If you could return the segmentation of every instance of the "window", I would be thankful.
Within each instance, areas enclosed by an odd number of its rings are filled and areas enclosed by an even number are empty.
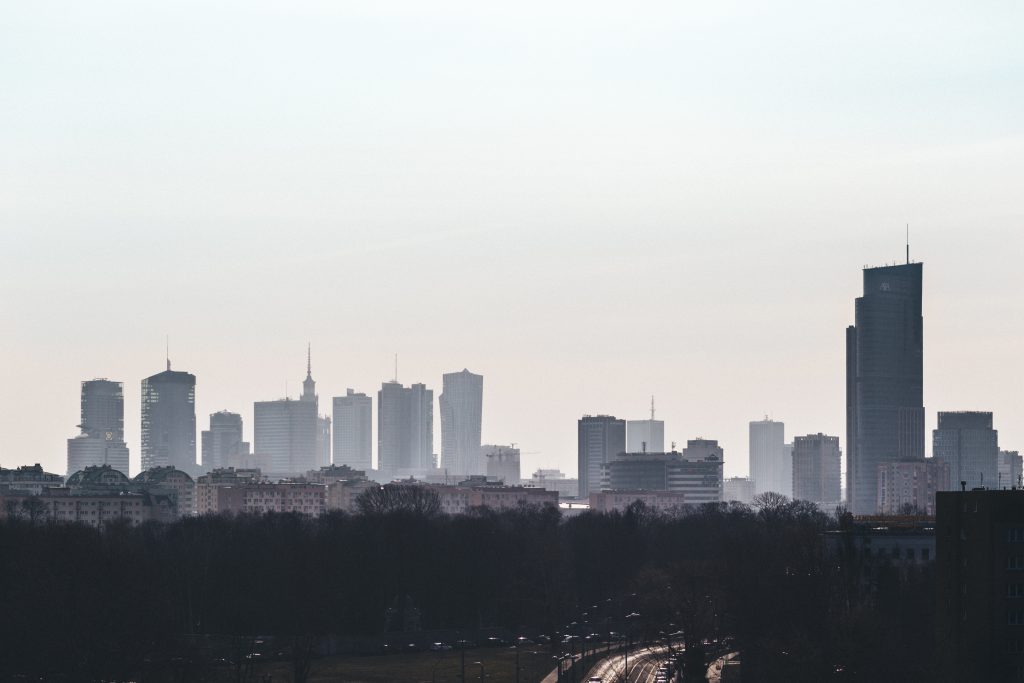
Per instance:
[[[1007,569],[1010,570],[1017,571],[1024,570],[1024,556],[1020,555],[1011,555],[1007,557]]]
[[[1024,625],[1024,609],[1018,608],[1014,608],[1007,611],[1007,624],[1013,626],[1019,626]]]
[[[921,551],[921,559],[924,561],[930,561],[930,549],[928,548],[923,548]]]
[[[1007,586],[1007,598],[1024,598],[1024,584],[1020,583],[1008,583]]]
[[[1008,528],[1007,531],[1006,537],[1007,542],[1012,543],[1017,543],[1024,542],[1024,528]]]

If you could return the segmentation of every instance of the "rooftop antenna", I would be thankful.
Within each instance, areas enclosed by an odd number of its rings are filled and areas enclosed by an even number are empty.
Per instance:
[[[398,355],[396,352],[394,355],[394,382],[397,383],[398,381]]]
[[[171,362],[169,358],[169,333],[165,337],[165,351],[166,367],[167,371],[171,371]]]
[[[651,418],[651,422],[655,422],[655,404],[654,397],[652,394],[651,399],[651,406],[650,410]]]
[[[909,237],[909,222],[906,225],[906,261],[909,266],[910,260]]]

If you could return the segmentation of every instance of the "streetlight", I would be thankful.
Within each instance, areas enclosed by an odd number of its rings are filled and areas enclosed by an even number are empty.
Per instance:
[[[631,626],[636,618],[640,617],[639,613],[633,612],[625,616],[628,625],[626,627],[628,640],[624,659],[624,679],[628,682],[629,669],[628,666],[628,658],[629,650],[632,645],[632,630]]]
[[[479,679],[481,683],[483,683],[484,679],[484,666],[482,662],[478,661],[479,662],[474,662],[474,664],[479,666],[480,668],[480,674]]]

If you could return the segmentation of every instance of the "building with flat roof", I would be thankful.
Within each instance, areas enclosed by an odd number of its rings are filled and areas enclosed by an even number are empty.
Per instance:
[[[434,469],[433,450],[433,392],[423,384],[414,384],[407,388],[394,381],[383,383],[378,395],[378,469],[385,473],[406,476],[412,473],[422,475]]]
[[[125,521],[134,526],[153,520],[165,522],[175,519],[174,502],[168,497],[143,491],[76,492],[67,487],[45,489],[41,494],[32,496],[24,494],[0,493],[0,519],[10,516],[39,522],[44,521],[56,523],[76,523],[101,528],[109,523]]]
[[[863,294],[855,301],[855,324],[846,329],[847,474],[847,505],[854,515],[871,515],[878,509],[878,466],[885,462],[924,458],[925,452],[923,382],[922,263],[863,269]]]
[[[664,421],[654,419],[652,407],[652,418],[645,420],[627,420],[626,425],[626,452],[665,452]]]
[[[442,447],[441,454],[441,468],[454,475],[483,474],[487,469],[481,453],[482,398],[483,386],[483,377],[465,369],[459,372],[443,374],[443,389],[439,399]]]
[[[196,509],[198,515],[211,514],[216,514],[218,510],[218,501],[216,489],[223,486],[234,486],[265,481],[260,469],[242,469],[230,467],[216,469],[198,477],[196,481]]]
[[[752,503],[755,495],[753,481],[748,477],[731,477],[723,480],[723,501],[728,502],[737,502],[749,505]]]
[[[177,517],[196,515],[196,484],[192,477],[187,473],[172,467],[166,466],[145,470],[137,475],[132,480],[133,488],[150,490],[150,492],[168,495],[174,500]]]
[[[691,454],[674,452],[664,453],[624,453],[616,456],[604,466],[601,490],[638,491],[666,491],[686,494],[686,504],[697,504],[721,501],[723,484],[723,460],[716,442],[697,440],[688,442],[693,445]]]
[[[792,446],[792,496],[794,500],[805,500],[829,506],[840,504],[842,494],[841,475],[841,461],[842,457],[838,437],[819,434],[795,437]]]
[[[603,467],[619,454],[625,452],[626,436],[626,421],[608,415],[586,416],[578,420],[578,472],[579,486],[578,497],[587,498],[591,492],[600,491],[602,487]]]
[[[518,486],[521,480],[520,461],[520,449],[511,446],[493,445],[481,445],[481,449],[486,465],[486,476],[491,479],[502,480],[506,486]]]
[[[523,483],[528,486],[558,492],[560,498],[573,498],[577,497],[579,489],[579,483],[577,478],[567,478],[565,474],[556,469],[539,469],[533,473],[530,479]]]
[[[792,498],[792,465],[785,442],[785,427],[783,422],[770,420],[766,416],[765,420],[749,422],[749,473],[754,485],[755,495],[771,491]]]
[[[333,397],[333,463],[339,465],[347,465],[356,469],[366,471],[372,469],[372,398],[364,393],[357,393],[349,387],[345,396]]]
[[[878,469],[878,493],[879,507],[878,514],[888,515],[911,514],[925,515],[933,517],[936,513],[935,500],[936,492],[950,490],[949,465],[932,457],[879,464]]]
[[[228,513],[237,514],[298,513],[317,517],[326,511],[327,485],[298,482],[250,482],[233,485],[220,485],[209,489],[209,495],[215,508],[214,512],[219,514]]]
[[[67,475],[91,465],[109,465],[127,474],[129,468],[129,450],[124,440],[123,411],[123,383],[100,379],[81,382],[81,413],[80,434],[67,441]]]
[[[169,466],[193,474],[197,471],[196,453],[195,375],[185,372],[172,371],[168,359],[167,370],[142,380],[141,387],[141,470]]]
[[[243,420],[240,414],[223,410],[209,415],[209,429],[201,432],[201,451],[202,465],[201,470],[205,473],[217,469],[232,467],[241,467],[243,460],[250,455],[250,444],[244,441],[243,432]]]
[[[628,491],[608,490],[591,493],[589,499],[590,510],[605,513],[614,511],[623,512],[631,505],[637,502],[643,503],[648,508],[664,513],[673,513],[679,511],[686,503],[686,493],[681,491],[650,491],[646,490]]]
[[[998,488],[1001,489],[1017,487],[1018,488],[1024,488],[1024,481],[1022,481],[1022,456],[1016,451],[1000,450],[998,464]]]
[[[44,489],[52,487],[60,487],[64,485],[64,476],[45,472],[39,463],[29,466],[21,466],[14,469],[6,469],[0,466],[0,493],[7,492],[22,492],[32,495],[40,495]]]
[[[999,484],[998,469],[999,459],[998,432],[993,427],[993,414],[989,412],[962,411],[958,412],[939,412],[937,428],[933,432],[933,458],[948,463],[950,472],[950,489],[960,489],[960,482],[965,482],[968,489],[979,487],[997,488]]]

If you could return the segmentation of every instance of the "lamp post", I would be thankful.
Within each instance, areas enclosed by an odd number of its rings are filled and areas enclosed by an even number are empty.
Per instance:
[[[627,644],[624,661],[624,678],[628,682],[629,669],[628,666],[628,658],[629,650],[632,645],[632,633],[633,629],[631,627],[634,622],[634,620],[640,616],[637,612],[633,612],[625,616],[627,624],[626,631],[627,629]]]
[[[484,679],[484,666],[481,660],[477,662],[474,662],[474,664],[479,666],[480,667],[480,671],[479,678],[480,683],[483,683]]]

